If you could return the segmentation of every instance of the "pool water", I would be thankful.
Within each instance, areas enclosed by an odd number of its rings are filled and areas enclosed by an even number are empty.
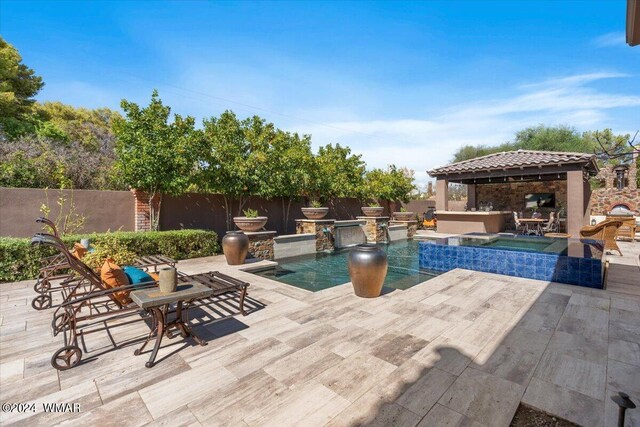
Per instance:
[[[282,259],[277,261],[279,265],[274,269],[258,272],[254,274],[284,283],[308,290],[313,292],[350,282],[347,264],[347,257],[350,249],[346,248],[330,253],[321,253],[313,255]],[[417,241],[402,241],[380,246],[386,251],[388,258],[388,272],[384,283],[385,287],[397,289],[407,289],[441,274],[437,271],[423,270],[419,269],[418,246]]]
[[[508,250],[516,250],[551,253],[561,253],[567,249],[567,239],[557,239],[533,236],[494,237],[489,239],[484,238],[474,238],[470,235],[466,235],[458,238],[460,246],[466,246],[483,247]]]

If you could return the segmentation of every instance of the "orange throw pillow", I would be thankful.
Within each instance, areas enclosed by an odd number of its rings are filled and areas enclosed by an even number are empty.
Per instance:
[[[88,251],[88,249],[83,246],[83,245],[79,243],[75,243],[72,251],[72,255],[78,259],[82,259],[84,256]]]
[[[129,285],[129,281],[123,270],[116,264],[112,258],[107,258],[101,269],[101,278],[107,288],[112,288]],[[130,290],[117,292],[113,296],[123,305],[127,305],[132,301],[129,297]]]
[[[155,272],[148,272],[148,274],[152,277],[154,281],[158,282],[159,280],[159,273]]]

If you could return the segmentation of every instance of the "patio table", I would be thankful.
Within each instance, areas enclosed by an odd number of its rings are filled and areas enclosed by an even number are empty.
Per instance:
[[[134,352],[135,356],[140,355],[151,339],[155,336],[156,341],[150,357],[145,365],[148,369],[154,366],[156,357],[164,335],[172,339],[171,328],[177,328],[183,338],[192,337],[196,343],[204,347],[207,343],[194,334],[188,324],[188,312],[190,305],[193,301],[211,296],[214,292],[211,288],[196,282],[179,283],[176,292],[164,293],[155,287],[131,292],[130,297],[138,306],[148,312],[151,316],[153,324],[150,333],[141,347]],[[171,304],[176,304],[174,320],[170,321],[168,319],[170,313],[169,308]]]
[[[518,220],[525,225],[525,234],[529,234],[532,230],[535,235],[542,235],[542,230],[541,225],[548,222],[548,219],[538,218],[522,218]]]

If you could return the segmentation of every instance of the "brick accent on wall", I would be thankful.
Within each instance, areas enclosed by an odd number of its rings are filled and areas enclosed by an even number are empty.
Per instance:
[[[134,231],[151,231],[152,227],[151,222],[151,215],[150,202],[148,193],[139,190],[131,189],[134,196]],[[159,195],[156,195],[151,202],[157,210],[160,199]]]

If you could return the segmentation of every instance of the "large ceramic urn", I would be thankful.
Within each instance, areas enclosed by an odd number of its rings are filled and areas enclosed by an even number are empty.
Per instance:
[[[241,231],[228,231],[222,240],[223,253],[224,253],[228,265],[239,265],[243,264],[247,256],[249,248],[249,238]]]
[[[350,252],[348,258],[348,268],[355,295],[369,299],[380,295],[387,272],[388,265],[387,256],[384,250],[376,244],[358,244]]]

